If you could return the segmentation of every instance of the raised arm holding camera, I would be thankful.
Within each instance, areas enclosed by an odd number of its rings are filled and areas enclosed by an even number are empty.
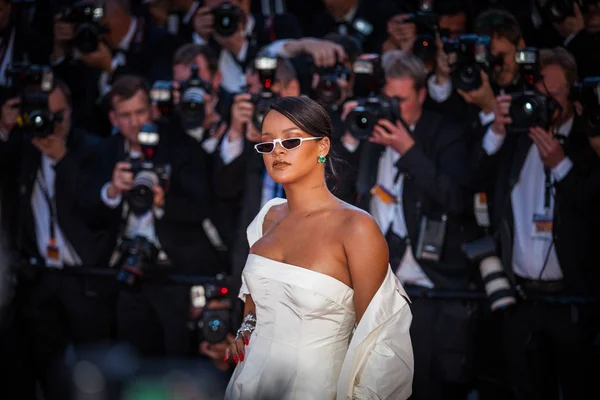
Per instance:
[[[499,96],[495,111],[495,120],[484,136],[476,167],[480,182],[493,181],[493,195],[490,221],[496,232],[505,272],[520,296],[516,309],[505,317],[504,324],[506,366],[512,389],[517,399],[545,398],[556,397],[559,384],[565,399],[577,399],[593,393],[595,367],[590,356],[592,352],[594,311],[593,298],[597,274],[591,253],[592,247],[589,220],[594,211],[575,203],[568,183],[590,174],[590,148],[582,119],[576,115],[570,97],[570,89],[577,78],[577,67],[574,58],[563,48],[528,53],[533,67],[530,81],[536,84],[529,91]],[[542,355],[553,354],[552,362]],[[533,354],[532,345],[540,351]],[[536,360],[535,368],[528,360]],[[555,378],[556,385],[548,385]]]
[[[111,127],[107,119],[108,107],[105,97],[110,88],[111,83],[119,76],[125,74],[138,74],[151,81],[171,78],[171,67],[170,63],[175,46],[174,38],[165,31],[155,27],[143,17],[133,15],[130,0],[107,0],[102,6],[92,2],[78,2],[58,13],[55,18],[54,50],[51,57],[56,75],[69,84],[76,103],[76,123],[89,129],[102,136],[109,136]]]

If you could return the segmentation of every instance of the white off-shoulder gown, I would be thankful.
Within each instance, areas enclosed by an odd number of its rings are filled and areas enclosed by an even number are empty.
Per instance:
[[[346,358],[355,322],[355,316],[352,289],[340,281],[327,275],[304,268],[276,261],[254,254],[250,254],[243,272],[240,296],[244,301],[246,295],[250,293],[256,306],[257,326],[245,351],[245,359],[237,365],[227,389],[225,399],[230,400],[328,400],[336,399],[339,378]],[[262,235],[262,227],[265,215],[272,206],[287,201],[276,198],[265,205],[248,229],[248,237],[251,247]],[[412,364],[412,351],[409,358]]]

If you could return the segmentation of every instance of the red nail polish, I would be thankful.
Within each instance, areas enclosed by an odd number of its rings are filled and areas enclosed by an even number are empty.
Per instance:
[[[244,361],[244,353],[240,353],[240,360],[243,361]]]
[[[237,365],[238,361],[238,357],[236,356],[234,356],[234,361]]]
[[[224,359],[224,361],[227,361],[229,357],[227,356],[225,356]]]
[[[245,345],[248,345],[249,344],[249,340],[250,339],[246,338],[243,340],[245,341]]]

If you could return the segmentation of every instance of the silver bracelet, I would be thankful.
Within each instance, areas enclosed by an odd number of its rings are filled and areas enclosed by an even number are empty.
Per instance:
[[[251,325],[247,323],[243,323],[239,329],[238,330],[236,336],[236,338],[240,337],[243,332],[249,332],[250,334],[255,330],[255,326]]]

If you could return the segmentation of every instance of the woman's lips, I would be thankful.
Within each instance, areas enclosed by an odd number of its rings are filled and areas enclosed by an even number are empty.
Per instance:
[[[273,168],[281,169],[286,167],[292,164],[290,164],[282,160],[275,160],[272,165]]]

